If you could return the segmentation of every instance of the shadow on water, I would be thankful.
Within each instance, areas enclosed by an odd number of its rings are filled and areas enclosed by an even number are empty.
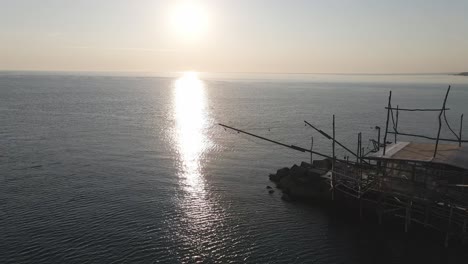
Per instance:
[[[364,211],[362,221],[359,216],[359,210],[356,208],[351,208],[329,202],[315,201],[295,201],[291,206],[299,208],[303,210],[312,211],[318,210],[328,217],[328,243],[337,243],[345,237],[347,242],[352,241],[356,242],[351,246],[346,254],[350,259],[344,263],[439,263],[465,263],[468,258],[468,253],[467,246],[462,244],[461,241],[452,241],[447,249],[444,245],[444,242],[442,234],[434,230],[429,229],[417,224],[412,224],[408,232],[404,232],[404,223],[402,219],[390,217],[384,218],[383,223],[378,225],[377,215],[370,211]]]

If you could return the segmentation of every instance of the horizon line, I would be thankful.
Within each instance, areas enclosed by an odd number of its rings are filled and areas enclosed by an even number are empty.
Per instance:
[[[192,69],[188,70],[170,71],[163,72],[157,71],[144,71],[140,70],[130,71],[132,70],[124,71],[114,71],[110,70],[98,71],[92,70],[88,71],[84,70],[20,70],[6,70],[0,69],[0,72],[23,73],[85,73],[89,74],[93,73],[100,74],[146,74],[170,74],[181,73],[189,71],[193,71],[198,73],[221,74],[254,74],[277,75],[433,75],[458,74],[464,71],[450,72],[382,72],[375,73],[363,72],[350,73],[336,72],[264,72],[254,71],[250,72],[234,71],[199,71]]]

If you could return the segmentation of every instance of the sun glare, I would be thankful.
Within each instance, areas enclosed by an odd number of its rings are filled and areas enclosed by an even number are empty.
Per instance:
[[[185,38],[194,38],[199,37],[207,32],[208,26],[208,22],[209,18],[208,14],[206,10],[203,6],[198,3],[194,1],[189,1],[180,3],[173,8],[170,17],[171,26],[173,31],[179,35]]]
[[[210,141],[205,134],[208,125],[206,105],[205,90],[203,81],[199,79],[196,72],[185,72],[182,77],[175,81],[174,98],[174,109],[176,125],[176,129],[174,134],[180,156],[180,175],[187,187],[193,191],[201,191],[203,182],[202,172],[203,164],[202,160],[205,152],[210,146]]]

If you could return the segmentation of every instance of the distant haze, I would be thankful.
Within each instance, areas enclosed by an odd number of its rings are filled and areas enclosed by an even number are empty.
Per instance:
[[[202,11],[200,17],[192,16],[190,20],[176,21],[177,26],[171,25],[171,12],[179,3],[167,0],[0,0],[0,70],[83,71],[121,71],[167,72],[191,70],[211,72],[273,72],[296,73],[400,73],[455,72],[468,71],[468,0],[437,1],[433,0],[394,1],[366,0],[319,1],[307,0],[221,0],[189,1]]]

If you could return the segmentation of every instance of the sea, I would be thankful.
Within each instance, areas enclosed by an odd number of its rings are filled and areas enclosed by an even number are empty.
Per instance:
[[[357,148],[358,133],[362,132],[364,151],[372,150],[372,139],[377,139],[377,126],[385,131],[389,93],[392,92],[392,108],[441,108],[449,85],[451,89],[447,101],[447,116],[451,129],[443,122],[442,137],[453,138],[460,133],[460,115],[468,112],[468,77],[444,74],[369,75],[297,74],[230,74],[185,72],[166,74],[38,72],[0,72],[0,263],[468,263],[468,249],[456,242],[445,248],[440,234],[415,226],[405,233],[403,222],[393,221],[379,225],[372,219],[359,220],[359,213],[351,210],[346,212],[318,204],[283,202],[279,189],[270,195],[265,186],[272,185],[267,176],[281,168],[321,158],[280,146],[221,127],[221,123],[287,144],[292,144],[327,154],[331,154],[331,141],[304,124],[305,120],[331,134],[333,114],[336,120],[336,138],[351,149]],[[437,136],[438,112],[400,112],[398,126],[400,132]],[[462,130],[462,138],[468,138],[468,115]],[[337,155],[345,158],[346,152],[338,148]],[[399,136],[398,141],[419,139]],[[395,141],[394,135],[389,135],[387,141]]]

